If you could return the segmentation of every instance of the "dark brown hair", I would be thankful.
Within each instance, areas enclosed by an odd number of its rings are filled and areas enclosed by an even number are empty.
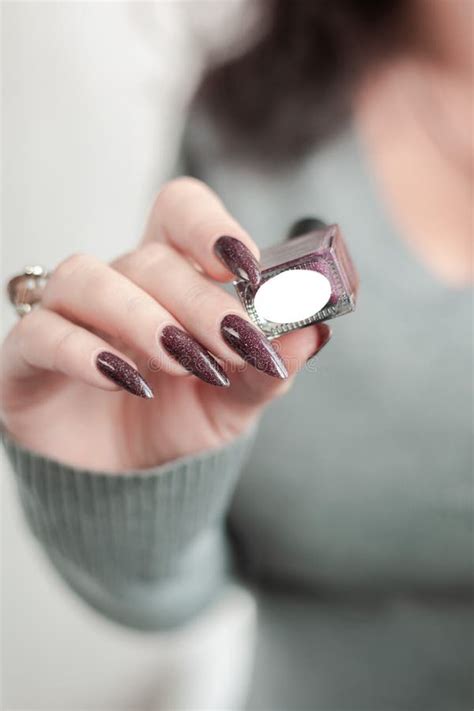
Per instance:
[[[225,134],[229,145],[237,150],[250,152],[260,160],[275,162],[297,159],[309,148],[338,130],[350,113],[353,94],[365,72],[371,64],[400,48],[407,25],[405,13],[408,0],[261,0],[262,24],[256,40],[244,53],[211,68],[205,76],[196,97],[197,104],[203,104]]]

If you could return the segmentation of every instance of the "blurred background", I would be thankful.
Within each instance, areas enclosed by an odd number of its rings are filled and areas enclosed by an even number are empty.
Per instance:
[[[322,542],[313,546],[313,530],[295,530],[291,518],[273,521],[272,501],[288,501],[285,471],[275,487],[271,468],[260,467],[268,528],[254,554],[267,559],[268,574],[288,566],[285,555],[329,553],[317,560],[323,580],[366,580],[396,588],[386,608],[369,607],[335,619],[315,610],[289,598],[269,607],[266,642],[270,651],[255,676],[271,682],[273,698],[283,705],[285,685],[302,687],[316,675],[311,649],[321,648],[318,671],[330,695],[341,686],[350,694],[378,682],[382,699],[405,695],[418,703],[417,688],[462,696],[465,690],[453,688],[469,681],[468,634],[463,600],[451,617],[449,585],[469,578],[467,519],[470,500],[462,437],[468,426],[468,375],[455,364],[469,359],[456,338],[470,320],[438,295],[438,284],[402,243],[397,255],[378,237],[387,237],[383,210],[372,213],[372,183],[366,183],[369,207],[364,213],[364,168],[352,153],[333,174],[325,166],[338,166],[338,150],[329,146],[325,162],[300,173],[301,186],[310,178],[322,189],[317,198],[341,222],[351,224],[371,283],[372,311],[365,309],[365,341],[351,350],[354,378],[346,363],[360,325],[339,325],[338,367],[361,391],[370,382],[366,421],[355,391],[339,393],[347,410],[343,428],[329,378],[322,382],[331,397],[336,444],[349,432],[352,446],[341,449],[340,479],[329,476],[335,448],[322,445],[328,476],[319,480]],[[249,41],[253,12],[260,3],[237,0],[158,0],[147,2],[18,1],[2,2],[2,284],[30,263],[52,268],[68,254],[85,251],[105,261],[134,248],[142,234],[151,203],[163,182],[172,175],[190,100],[209,61],[227,53],[235,36]],[[4,711],[232,711],[242,704],[252,666],[258,609],[252,594],[237,585],[230,586],[218,604],[180,632],[141,634],[109,622],[71,593],[52,569],[24,524],[7,462],[1,458],[2,537],[1,546],[1,698]],[[401,63],[388,78],[388,98],[403,69],[399,106],[412,108],[420,98],[419,127],[404,131],[415,138],[413,146],[392,139],[403,133],[392,105],[368,80],[356,109],[375,117],[375,123],[361,121],[370,137],[385,136],[373,153],[391,160],[385,181],[409,217],[416,216],[413,234],[430,237],[436,231],[445,247],[449,233],[461,234],[456,222],[458,194],[466,195],[473,182],[462,182],[462,190],[451,189],[450,169],[464,179],[470,91],[451,92],[449,80],[424,97],[419,86],[430,87],[429,72],[409,82],[413,65]],[[437,59],[464,45],[469,6],[457,0],[417,0],[415,15],[402,26],[412,40],[419,34]],[[326,59],[319,72],[324,81],[340,59],[348,84],[354,72],[352,57],[366,54],[359,34],[352,46],[335,12],[336,27],[345,41],[330,51],[306,32],[305,12],[300,24],[310,42],[302,49],[298,33],[293,44],[299,62],[287,73],[263,45],[263,69],[274,69],[273,82],[263,73],[274,100],[299,84],[300,61],[310,46]],[[237,182],[245,185],[245,199],[266,232],[270,213],[276,224],[307,213],[313,193],[288,189],[288,178],[273,173],[272,199],[260,213],[251,203],[265,203],[266,188],[258,192],[259,176],[246,169],[226,183],[229,194]],[[246,131],[259,143],[283,146],[272,132],[253,131],[253,118],[282,117],[258,86],[259,104],[250,85],[251,109]],[[406,272],[407,293],[386,287],[383,266],[397,288],[406,282],[390,270],[399,261],[433,283],[424,302],[422,286]],[[336,123],[334,109],[345,95],[344,82],[332,105],[314,91],[324,129]],[[382,433],[373,463],[361,456],[358,475],[343,459],[362,444],[365,450]],[[446,149],[450,161],[420,172],[420,135],[428,158],[433,147]],[[314,129],[303,82],[296,113],[297,123]],[[410,583],[428,582],[427,596],[420,601],[403,598],[406,574]],[[287,20],[294,0],[281,1],[281,47],[287,49]],[[348,0],[341,4],[377,15],[378,0]],[[333,517],[342,513],[354,546],[345,547],[346,531],[334,537]],[[2,329],[5,333],[17,319],[4,296]],[[239,505],[244,512],[260,490],[243,487]],[[258,535],[244,515],[242,522],[252,546]],[[233,105],[217,91],[217,103],[236,115]],[[239,74],[227,93],[241,99]],[[441,708],[444,698],[435,693],[427,708]],[[440,602],[430,596],[432,580],[439,582]],[[356,507],[343,488],[347,482],[357,493]],[[305,402],[302,380],[292,405]],[[370,35],[383,45],[385,36],[370,25]],[[445,248],[436,266],[445,267],[450,255]],[[280,429],[286,414],[282,409],[272,422]],[[431,479],[430,461],[440,456],[439,466]],[[424,392],[430,395],[431,410],[425,418]],[[353,438],[354,422],[362,411],[358,437]],[[266,605],[261,595],[261,627],[265,625]],[[295,480],[311,481],[304,466]],[[325,655],[323,639],[331,640],[332,655]],[[376,418],[394,401],[389,418]],[[200,152],[211,154],[205,141],[199,140]],[[398,320],[399,330],[392,329],[387,315]],[[288,448],[283,438],[274,459]],[[313,10],[312,0],[303,0],[300,7]],[[312,504],[301,520],[312,521]],[[388,371],[387,388],[376,391]],[[448,584],[445,618],[442,594]],[[423,191],[433,175],[435,189]],[[299,582],[298,564],[289,573]],[[425,319],[424,303],[435,314]],[[382,4],[402,8],[402,0]],[[306,73],[312,88],[313,64]],[[466,229],[465,254],[471,253]],[[381,185],[384,171],[373,174]],[[458,367],[457,378],[444,377]],[[266,481],[274,497],[266,499]],[[399,574],[402,598],[396,597]],[[334,7],[320,2],[319,11]],[[268,424],[267,441],[275,435]],[[367,526],[359,525],[368,510]],[[299,672],[290,681],[287,670]],[[225,168],[219,156],[217,170]]]
[[[3,158],[2,283],[30,262],[53,266],[73,251],[88,252],[106,260],[133,247],[140,237],[150,204],[161,183],[172,172],[188,101],[208,55],[225,45],[229,27],[237,31],[242,20],[238,1],[183,2],[2,2]],[[2,451],[1,470],[2,514],[2,709],[37,711],[110,711],[152,709],[231,709],[239,702],[249,670],[256,609],[251,595],[239,588],[232,588],[221,605],[184,632],[165,635],[141,635],[109,623],[77,599],[52,571],[22,520],[12,478]],[[2,331],[9,329],[16,317],[3,297]]]

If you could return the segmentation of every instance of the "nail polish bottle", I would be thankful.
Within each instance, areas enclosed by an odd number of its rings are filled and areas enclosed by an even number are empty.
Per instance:
[[[261,255],[261,280],[257,290],[245,279],[235,280],[234,285],[241,301],[253,322],[271,339],[288,332],[349,313],[355,309],[358,286],[358,276],[345,244],[338,225],[333,224],[264,250]]]

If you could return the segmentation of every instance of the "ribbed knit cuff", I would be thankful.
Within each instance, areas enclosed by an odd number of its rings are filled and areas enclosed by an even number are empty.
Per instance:
[[[30,528],[66,581],[96,607],[116,619],[139,626],[157,626],[149,620],[154,616],[180,618],[189,610],[208,597],[225,570],[226,557],[222,523],[243,462],[253,440],[254,429],[227,445],[150,469],[114,474],[74,468],[27,450],[3,433],[2,439],[15,474],[21,502]]]

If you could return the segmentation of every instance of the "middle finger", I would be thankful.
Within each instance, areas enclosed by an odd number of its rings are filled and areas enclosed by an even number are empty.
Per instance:
[[[152,242],[113,263],[114,267],[158,301],[204,346],[233,367],[239,367],[243,359],[261,371],[278,378],[287,378],[287,372],[284,364],[271,344],[261,331],[251,324],[239,302],[195,268],[169,245]],[[165,330],[159,341],[167,343]]]
[[[42,305],[78,324],[90,330],[98,331],[119,340],[133,349],[154,360],[159,356],[160,366],[164,371],[174,375],[184,375],[183,367],[203,380],[214,385],[227,386],[230,382],[219,364],[204,348],[187,334],[181,331],[181,339],[187,338],[188,358],[178,365],[160,345],[157,337],[166,327],[179,330],[179,324],[163,305],[123,274],[88,255],[73,255],[58,266],[50,278],[43,294]]]

